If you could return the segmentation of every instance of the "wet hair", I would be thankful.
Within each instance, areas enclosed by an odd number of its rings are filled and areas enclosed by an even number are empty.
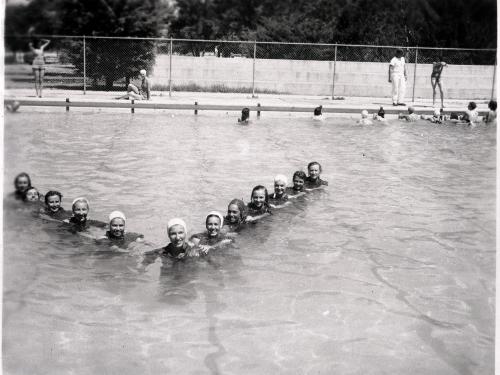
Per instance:
[[[407,108],[409,114],[413,114],[415,110],[413,107],[409,106],[408,109]]]
[[[381,106],[377,114],[379,116],[383,118],[385,117],[385,112],[382,106]]]
[[[26,191],[30,188],[32,187],[31,182],[30,176],[27,173],[23,172],[17,175],[14,180],[14,185],[17,191],[17,185],[18,179],[22,177],[26,177],[28,180],[28,189],[27,187]]]
[[[49,197],[57,195],[59,198],[61,202],[62,200],[62,194],[58,191],[48,191],[45,195],[44,201],[45,199],[45,204],[48,205],[48,201]]]
[[[293,175],[292,180],[292,182],[294,178],[295,180],[295,177],[299,177],[301,179],[305,181],[307,178],[307,176],[305,172],[301,171],[296,171]]]
[[[240,212],[240,221],[243,221],[246,217],[247,216],[246,211],[246,207],[243,201],[239,199],[234,199],[230,201],[228,205],[228,210],[229,208],[229,206],[234,205],[232,204],[237,205],[238,208]]]
[[[470,103],[469,101],[468,108],[471,107],[471,110],[474,110],[477,106],[475,102],[471,101]]]
[[[246,121],[248,118],[249,120],[250,112],[249,108],[246,107],[242,109],[241,118],[240,122]]]
[[[253,196],[254,192],[260,190],[264,190],[265,194],[265,203],[268,204],[268,192],[266,187],[262,185],[257,185],[252,189],[251,198],[250,200],[252,201]]]
[[[493,111],[496,111],[497,107],[497,101],[493,100],[491,100],[488,104],[488,108]]]
[[[314,109],[314,116],[318,116],[322,115],[322,105],[319,106]]]
[[[38,189],[34,188],[36,187],[30,186],[26,191],[26,192],[23,197],[23,200],[26,201],[27,199],[27,193],[31,190],[32,190],[36,191],[38,199],[40,198],[40,194],[38,190]]]
[[[310,162],[307,167],[308,172],[309,170],[312,167],[310,166],[317,165],[319,166],[319,172],[322,173],[322,168],[320,163],[315,161],[311,162]]]

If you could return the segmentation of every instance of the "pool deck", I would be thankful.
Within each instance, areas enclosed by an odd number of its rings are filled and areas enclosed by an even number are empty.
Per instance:
[[[376,112],[382,105],[387,114],[394,114],[406,111],[406,107],[400,106],[396,107],[392,106],[391,98],[359,97],[347,97],[333,100],[326,96],[315,96],[258,94],[255,98],[250,94],[198,92],[173,92],[171,97],[167,92],[159,92],[153,91],[151,101],[135,101],[135,108],[165,109],[170,108],[180,110],[194,110],[193,106],[197,101],[199,110],[238,111],[245,106],[255,111],[258,105],[262,106],[262,111],[280,111],[303,112],[312,111],[314,107],[322,105],[324,113],[360,113],[364,108],[371,113]],[[132,103],[128,100],[120,100],[114,99],[122,92],[87,91],[85,96],[82,91],[74,90],[44,89],[44,98],[36,98],[32,89],[6,89],[4,95],[5,101],[17,100],[23,105],[35,106],[38,102],[42,106],[56,106],[65,107],[67,97],[75,107],[88,107],[129,108]],[[416,99],[414,104],[409,100],[405,103],[414,107],[417,114],[431,114],[433,110],[432,99]],[[466,110],[468,100],[445,100],[445,112],[462,112]],[[487,111],[487,100],[477,100],[476,104],[480,113]]]

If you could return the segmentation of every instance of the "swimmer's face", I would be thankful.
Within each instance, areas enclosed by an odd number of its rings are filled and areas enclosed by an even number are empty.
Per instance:
[[[284,194],[286,187],[286,185],[284,181],[275,181],[274,186],[274,190],[277,196],[281,196]]]
[[[81,220],[85,220],[88,214],[89,210],[88,206],[85,202],[79,201],[74,204],[73,209],[73,213],[76,218]]]
[[[319,177],[320,173],[320,167],[318,164],[314,164],[310,166],[308,170],[309,174],[310,177],[315,180],[316,179]]]
[[[232,204],[228,206],[228,213],[229,221],[232,223],[237,223],[239,220],[241,216],[241,213],[238,206],[236,204]]]
[[[215,216],[211,216],[207,219],[206,223],[206,227],[208,234],[210,237],[214,237],[218,235],[220,231],[220,224],[221,226],[220,218]]]
[[[259,208],[263,206],[265,202],[265,191],[262,189],[257,189],[259,190],[255,190],[252,195],[252,202],[253,202],[255,206]]]
[[[39,195],[37,190],[35,189],[29,189],[26,193],[26,201],[33,202],[38,201],[39,199]]]
[[[29,179],[25,176],[21,176],[17,178],[16,183],[16,187],[17,191],[21,192],[25,192],[28,189],[29,185]]]
[[[124,235],[125,225],[125,221],[121,218],[114,218],[110,223],[110,230],[111,234],[115,237],[123,237]]]
[[[297,176],[293,178],[294,189],[297,190],[302,190],[305,182],[304,181],[303,179]]]
[[[47,198],[47,202],[49,210],[53,212],[57,212],[61,206],[61,201],[59,196],[57,195],[52,195]]]
[[[169,229],[168,234],[169,238],[174,247],[181,247],[185,244],[184,243],[186,235],[184,228],[182,225],[174,225]]]

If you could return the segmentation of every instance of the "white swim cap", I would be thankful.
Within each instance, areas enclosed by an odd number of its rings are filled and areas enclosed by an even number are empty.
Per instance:
[[[84,197],[79,197],[75,199],[74,199],[72,203],[72,206],[76,205],[74,204],[81,201],[87,204],[88,207],[90,207],[88,199],[87,199]]]
[[[122,219],[125,223],[126,222],[126,218],[124,214],[120,211],[113,211],[113,212],[109,214],[109,221],[110,223],[113,219],[118,218]]]
[[[224,216],[218,211],[212,211],[208,213],[206,219],[207,219],[211,216],[217,216],[220,220],[220,228],[222,228],[224,223]]]
[[[185,232],[187,232],[187,228],[186,224],[182,219],[178,218],[174,218],[170,220],[169,220],[167,224],[167,233],[173,226],[178,225],[179,225],[183,227]]]
[[[362,110],[361,114],[362,118],[367,118],[368,116],[368,111],[366,110]]]
[[[140,74],[145,76],[147,73],[145,69],[141,69],[140,72]]]
[[[441,114],[439,109],[437,108],[435,108],[434,111],[434,116],[438,117]]]
[[[281,174],[279,174],[275,176],[274,181],[275,182],[276,182],[280,181],[285,183],[286,186],[288,183],[287,177]]]

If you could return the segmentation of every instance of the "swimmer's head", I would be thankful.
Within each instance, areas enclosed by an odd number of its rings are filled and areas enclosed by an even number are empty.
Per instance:
[[[471,101],[470,103],[469,101],[468,108],[469,110],[473,110],[476,109],[477,106],[475,102]]]
[[[147,73],[145,69],[141,69],[139,73],[141,73],[139,74],[144,77],[148,74]]]
[[[302,171],[296,171],[293,175],[292,182],[293,180],[293,189],[297,191],[302,191],[304,188],[305,181],[307,177],[306,173]]]
[[[361,115],[362,118],[367,118],[369,114],[367,110],[362,110]]]
[[[268,203],[268,193],[267,189],[263,186],[262,185],[258,185],[253,188],[251,195],[251,201],[256,207],[261,208],[263,205]]]
[[[39,201],[40,197],[40,195],[37,189],[33,187],[30,187],[26,192],[26,194],[24,200],[28,202],[35,202]]]
[[[219,233],[223,225],[224,221],[223,215],[220,212],[216,211],[212,211],[207,215],[206,220],[206,227],[209,237],[216,237]]]
[[[497,101],[493,100],[491,100],[488,104],[488,108],[492,111],[496,111],[497,107]]]
[[[435,117],[439,117],[441,113],[440,109],[436,108],[435,108],[433,112],[433,116]]]
[[[72,203],[72,207],[73,217],[80,221],[85,221],[89,211],[89,202],[86,198],[82,197],[80,197],[75,199]]]
[[[243,201],[239,199],[234,199],[232,200],[231,200],[228,206],[227,215],[227,219],[230,223],[234,224],[237,223],[242,222],[245,220],[246,216],[246,209],[245,205]]]
[[[315,180],[316,179],[319,177],[322,172],[322,168],[320,164],[318,162],[314,161],[310,163],[309,162],[307,170],[308,168],[309,177],[310,177]]]
[[[414,107],[410,106],[407,108],[409,114],[413,114],[415,111]]]
[[[314,116],[318,116],[322,115],[322,105],[319,106],[314,109]]]
[[[49,210],[53,212],[57,212],[61,206],[62,198],[62,194],[58,191],[50,191],[45,194],[45,202],[46,206]]]
[[[276,195],[281,196],[285,193],[286,186],[287,184],[287,180],[286,176],[279,174],[280,175],[276,175],[274,179],[274,191]]]
[[[379,114],[377,115],[383,118],[385,117],[385,112],[382,106],[381,106],[377,114]]]
[[[15,177],[14,184],[16,191],[17,192],[21,193],[25,193],[31,186],[31,180],[28,174],[23,172],[22,172]]]
[[[241,116],[241,120],[242,122],[248,120],[250,115],[250,111],[249,108],[246,107],[242,109]]]
[[[122,237],[124,236],[126,219],[125,215],[122,212],[118,211],[113,211],[109,216],[109,230],[112,236],[116,238]]]
[[[187,233],[187,227],[184,221],[178,218],[175,218],[170,220],[167,224],[167,230],[169,238],[174,247],[183,247],[184,243]]]

